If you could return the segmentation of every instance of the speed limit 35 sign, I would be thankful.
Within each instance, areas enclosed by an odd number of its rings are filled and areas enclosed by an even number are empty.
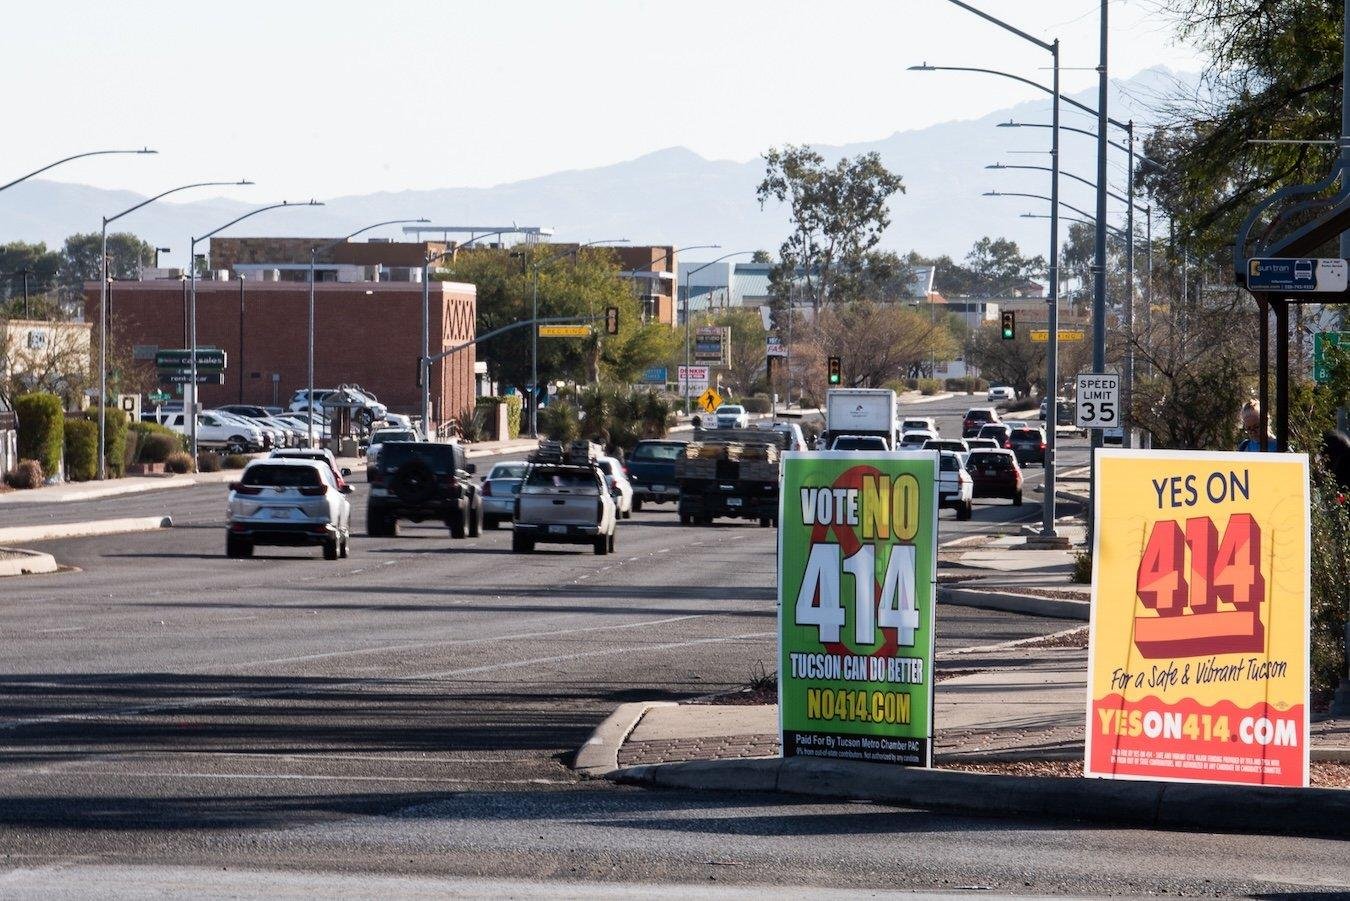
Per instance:
[[[1076,387],[1076,427],[1086,429],[1098,428],[1102,429],[1118,427],[1120,423],[1120,376],[1116,374],[1102,374],[1088,373],[1078,375]]]

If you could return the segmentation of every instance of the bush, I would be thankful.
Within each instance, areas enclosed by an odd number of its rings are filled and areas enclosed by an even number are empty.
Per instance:
[[[520,436],[523,402],[521,395],[512,394],[503,396],[500,400],[506,404],[508,413],[508,437],[513,440]]]
[[[1039,411],[1040,399],[1034,395],[1029,395],[1025,397],[1008,403],[1005,408],[1006,412],[1014,412]]]
[[[934,396],[942,390],[942,385],[940,381],[934,378],[922,378],[918,380],[918,390],[925,396]]]
[[[221,471],[223,468],[223,458],[221,454],[210,452],[198,454],[196,470],[199,472],[208,473]]]
[[[167,471],[177,474],[185,474],[191,472],[193,468],[193,464],[191,456],[185,451],[176,450],[166,456],[164,461]]]
[[[944,381],[945,388],[949,391],[969,393],[984,392],[988,390],[988,382],[984,379],[972,377],[949,378]]]
[[[71,419],[64,423],[64,449],[67,480],[79,482],[92,480],[97,476],[98,453],[98,428],[96,424],[85,419]]]
[[[128,436],[128,457],[132,462],[149,463],[164,463],[171,453],[186,450],[184,439],[179,434],[164,426],[152,423],[132,423]]]
[[[251,458],[249,456],[241,454],[226,454],[223,459],[223,468],[231,470],[240,470],[246,467]]]
[[[13,408],[18,420],[18,457],[39,462],[44,473],[52,474],[60,472],[64,442],[65,417],[61,401],[56,395],[44,393],[32,393],[15,398]]]
[[[1090,584],[1092,577],[1092,556],[1090,551],[1085,551],[1074,554],[1074,566],[1071,581],[1081,584]]]
[[[772,412],[772,403],[771,398],[766,395],[753,395],[742,400],[741,405],[750,413],[763,414]]]
[[[577,408],[568,400],[556,400],[539,410],[539,429],[544,437],[566,443],[577,439],[581,432],[581,424]]]
[[[120,478],[125,475],[125,466],[128,460],[128,433],[129,427],[127,414],[121,409],[108,407],[105,412],[104,450],[106,458],[107,476],[111,478]],[[84,418],[94,425],[97,431],[98,415],[97,408],[84,414]]]
[[[40,463],[35,460],[21,460],[15,469],[5,474],[4,481],[9,487],[17,489],[38,489],[44,484],[44,474]]]

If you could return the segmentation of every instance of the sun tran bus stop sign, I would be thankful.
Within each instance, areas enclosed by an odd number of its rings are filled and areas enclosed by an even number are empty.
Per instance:
[[[1247,261],[1246,286],[1250,292],[1279,292],[1300,293],[1305,292],[1338,293],[1347,291],[1347,263],[1344,259],[1290,258],[1252,258]]]

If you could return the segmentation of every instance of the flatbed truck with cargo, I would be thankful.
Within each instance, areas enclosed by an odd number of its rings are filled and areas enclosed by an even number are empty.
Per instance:
[[[761,527],[776,526],[778,517],[781,455],[790,439],[786,433],[763,429],[719,429],[715,430],[696,430],[694,440],[684,447],[676,461],[675,474],[679,489],[678,513],[681,524],[708,524],[718,518],[736,518],[757,521]]]

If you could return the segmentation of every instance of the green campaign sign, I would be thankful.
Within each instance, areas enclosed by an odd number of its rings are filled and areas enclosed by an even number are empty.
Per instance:
[[[828,451],[784,454],[779,523],[779,697],[783,756],[814,756],[920,766],[931,765],[937,514],[937,452],[931,451],[888,453]]]

